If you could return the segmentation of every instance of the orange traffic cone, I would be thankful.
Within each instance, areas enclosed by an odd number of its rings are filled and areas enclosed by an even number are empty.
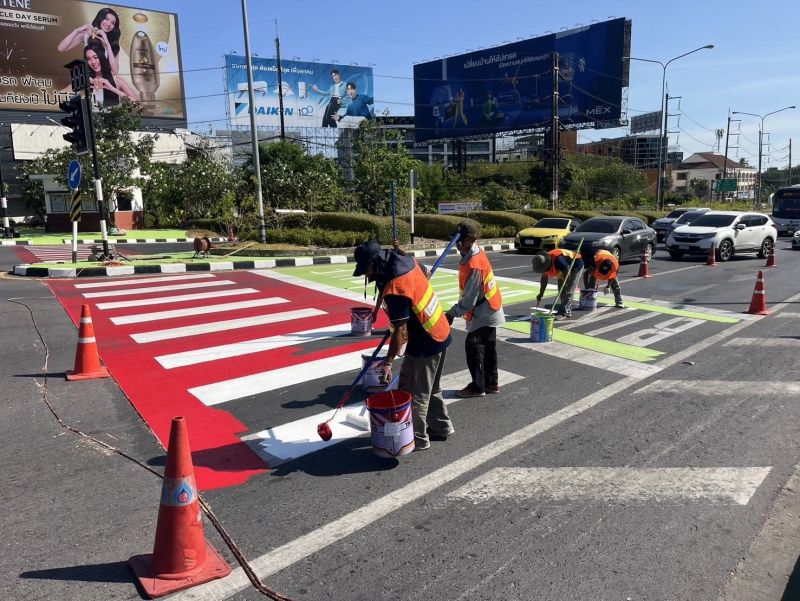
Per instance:
[[[647,256],[646,251],[643,251],[640,262],[639,273],[638,271],[637,277],[648,278],[652,277],[649,270],[649,264]]]
[[[174,417],[172,421],[153,554],[135,556],[129,559],[129,564],[149,598],[159,597],[226,576],[232,571],[223,558],[205,539],[201,518],[186,425],[183,417]]]
[[[716,256],[716,244],[712,242],[709,253],[706,263],[707,266],[712,266],[717,267]]]
[[[766,294],[764,282],[763,272],[759,271],[750,306],[746,313],[760,315],[767,315],[770,313],[766,306]]]
[[[765,267],[773,267],[773,268],[777,267],[776,257],[775,250],[775,245],[773,244],[769,253]]]
[[[96,342],[89,305],[83,305],[82,310],[79,331],[79,335],[74,366],[74,370],[67,370],[66,375],[66,380],[79,380],[111,377],[106,368],[101,365]]]

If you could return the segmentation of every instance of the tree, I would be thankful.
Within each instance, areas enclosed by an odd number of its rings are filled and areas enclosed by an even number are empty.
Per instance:
[[[746,158],[740,158],[739,162],[739,166],[745,168],[750,168],[751,166]]]
[[[689,183],[691,188],[693,192],[697,197],[701,199],[705,199],[710,193],[710,181],[702,178],[692,178]]]
[[[359,197],[361,208],[374,215],[391,215],[391,180],[397,181],[397,192],[396,199],[400,205],[396,209],[398,213],[407,212],[407,188],[408,174],[411,169],[420,169],[421,162],[413,158],[402,143],[402,131],[393,131],[383,130],[370,120],[365,120],[360,125],[355,137],[354,146],[356,157],[353,163],[353,171],[355,178],[355,188]]]

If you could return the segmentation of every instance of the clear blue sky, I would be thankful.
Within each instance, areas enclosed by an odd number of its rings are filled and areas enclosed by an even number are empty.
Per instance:
[[[335,3],[318,0],[287,2],[248,0],[252,52],[264,57],[274,56],[275,18],[280,32],[282,58],[367,65],[374,62],[375,113],[388,109],[392,115],[413,115],[413,63],[418,62],[615,17],[632,18],[632,56],[663,61],[709,43],[716,47],[675,61],[667,69],[668,92],[683,99],[670,112],[683,114],[670,118],[670,145],[679,145],[685,153],[709,151],[715,142],[714,129],[726,127],[728,109],[763,114],[800,102],[800,13],[796,0],[763,0],[759,2],[704,0],[681,4],[606,0],[549,3],[533,0],[507,0],[500,2],[406,0],[401,2]],[[178,13],[190,128],[200,131],[225,127],[222,56],[232,51],[243,54],[240,0],[143,0],[122,3]],[[788,163],[788,140],[793,137],[793,164],[800,164],[800,108],[767,117],[764,166],[785,167]],[[660,108],[661,66],[635,61],[631,67],[628,117]],[[757,163],[759,118],[738,115],[742,122],[731,126],[731,132],[740,131],[737,150],[729,151],[732,158],[745,157],[753,164]],[[622,130],[583,130],[580,141],[623,135]]]

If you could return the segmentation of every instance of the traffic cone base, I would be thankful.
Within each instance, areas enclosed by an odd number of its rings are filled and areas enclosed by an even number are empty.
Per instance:
[[[767,263],[766,261],[765,267],[777,268],[775,249],[774,243],[767,258]]]
[[[159,597],[226,576],[232,571],[223,558],[208,542],[205,538],[186,425],[184,417],[174,417],[172,421],[160,501],[154,546],[151,554],[134,556],[129,560],[129,564],[146,594],[152,598]]]
[[[111,377],[109,371],[101,365],[95,337],[89,305],[83,305],[81,315],[78,340],[74,365],[74,369],[66,372],[66,379],[71,381]]]
[[[128,562],[142,588],[148,597],[157,598],[217,579],[225,577],[231,573],[231,569],[225,560],[211,544],[205,541],[206,549],[206,562],[192,570],[178,574],[155,574],[153,567],[153,554],[136,555],[130,558]]]

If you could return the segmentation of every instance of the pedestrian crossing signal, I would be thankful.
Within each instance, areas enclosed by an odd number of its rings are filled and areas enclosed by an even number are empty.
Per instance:
[[[70,114],[60,120],[63,125],[71,129],[73,131],[63,135],[64,140],[71,144],[79,155],[88,153],[90,148],[89,133],[89,115],[86,100],[79,95],[75,95],[66,101],[59,102],[59,109]]]

